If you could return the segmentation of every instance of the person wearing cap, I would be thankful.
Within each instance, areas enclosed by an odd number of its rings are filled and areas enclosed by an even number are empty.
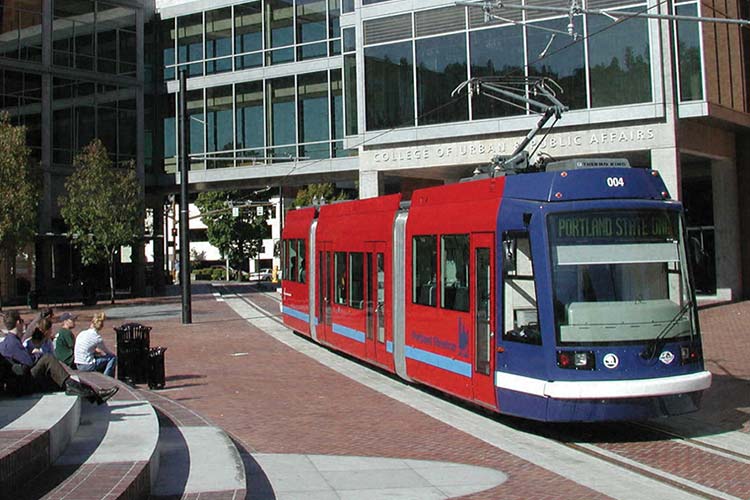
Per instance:
[[[57,331],[54,342],[54,354],[56,358],[64,364],[75,369],[74,356],[75,336],[72,330],[75,326],[76,316],[69,312],[65,312],[59,316],[61,323],[61,328]]]

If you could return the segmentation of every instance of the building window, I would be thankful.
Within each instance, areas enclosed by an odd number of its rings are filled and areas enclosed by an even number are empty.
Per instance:
[[[164,72],[164,80],[171,80],[176,78],[176,73],[174,65],[176,64],[175,52],[176,39],[175,19],[168,19],[161,23],[162,33],[162,54],[163,62],[165,67]]]
[[[591,107],[599,107],[648,102],[652,101],[651,84],[649,34],[648,20],[644,18],[631,18],[624,22],[615,24],[608,17],[592,15],[587,17],[588,33],[595,36],[588,45],[590,72]],[[596,33],[606,29],[606,35],[596,37]],[[633,12],[643,11],[645,6],[631,10]]]
[[[207,140],[208,168],[233,167],[232,151],[234,150],[232,108],[232,85],[206,88]],[[213,157],[218,159],[211,159]]]
[[[583,109],[587,107],[586,84],[584,61],[584,48],[582,43],[571,43],[567,37],[557,36],[552,39],[549,32],[539,29],[534,29],[532,25],[564,32],[568,30],[568,17],[537,22],[529,23],[526,28],[528,49],[529,76],[548,76],[557,82],[563,90],[562,97],[563,103],[571,109]],[[574,22],[574,29],[579,33],[583,33],[583,25],[580,17],[575,17]]]
[[[314,58],[327,56],[327,6],[326,0],[296,0],[296,25],[298,49],[298,60],[304,60]]]
[[[471,58],[471,77],[499,76],[519,77],[524,75],[524,54],[523,27],[519,25],[510,25],[501,27],[470,32],[469,38]],[[515,106],[481,95],[472,97],[472,115],[474,119],[490,118],[526,114],[525,104],[519,103]]]
[[[702,66],[700,42],[700,23],[688,21],[677,21],[676,25],[677,47],[679,63],[679,78],[680,100],[686,101],[703,100]],[[676,5],[675,10],[677,15],[698,16],[697,4]]]
[[[358,135],[357,92],[357,79],[356,54],[346,54],[344,57],[344,84],[345,106],[345,128],[347,136]]]
[[[238,150],[238,158],[242,157],[246,158],[261,157],[265,156],[264,149],[264,121],[263,84],[259,81],[236,84],[236,146]]]
[[[41,31],[42,19],[42,0],[29,0],[21,2],[3,2],[0,6],[0,38],[3,42],[0,46],[0,56],[8,58],[32,61],[41,61],[42,55],[42,36],[27,36],[32,33]],[[71,45],[72,39],[64,36],[61,44],[55,44],[55,49],[62,48],[65,56],[65,61],[71,61]],[[65,25],[72,25],[73,21],[67,20]],[[58,16],[58,9],[54,15]],[[71,66],[70,62],[64,65]],[[57,21],[54,26],[58,26]]]
[[[329,118],[328,111],[329,105],[327,72],[317,72],[298,76],[298,110],[299,132],[299,143],[305,143],[326,142],[323,144],[302,146],[301,156],[308,158],[330,158],[329,143]]]
[[[412,298],[413,303],[430,306],[436,306],[437,274],[437,240],[435,236],[414,236],[412,242],[412,260],[413,274],[412,279],[413,283]]]
[[[203,64],[197,61],[203,61],[203,15],[200,13],[177,18],[177,42],[178,64],[194,63],[187,66],[189,76],[198,76],[203,74]]]
[[[266,40],[265,47],[272,50],[266,54],[266,64],[270,65],[294,61],[294,51],[292,47],[294,43],[294,9],[292,0],[265,0]]]
[[[176,107],[175,102],[176,98],[176,94],[166,94],[163,99],[163,116],[162,121],[163,127],[164,155],[164,168],[166,173],[172,173],[176,172],[177,154],[176,113]]]
[[[340,22],[341,4],[340,0],[328,0],[328,37],[332,40],[331,43],[330,56],[341,54],[341,33]]]
[[[234,6],[234,13],[235,39],[235,65],[237,70],[248,68],[258,67],[263,65],[262,51],[263,47],[262,26],[262,16],[261,5],[259,1],[256,1]]]
[[[286,147],[273,149],[268,156],[277,156],[281,157],[296,156],[296,152],[293,146],[296,142],[295,93],[294,77],[285,77],[266,81],[269,106],[267,110],[267,131],[269,146],[288,146]],[[292,145],[291,150],[288,145]]]
[[[206,73],[208,74],[224,72],[232,70],[232,12],[231,7],[224,8],[207,11],[205,17],[206,49]]]
[[[191,168],[204,168],[204,160],[201,156],[205,153],[204,128],[204,112],[203,89],[188,91],[186,96],[189,127],[190,154],[198,156],[196,159],[191,159]]]
[[[420,125],[444,123],[468,120],[468,99],[466,93],[462,93],[457,99],[450,96],[453,89],[468,78],[467,68],[466,39],[465,32],[455,34],[416,40],[418,120]]]
[[[412,42],[400,42],[391,44],[369,47],[364,50],[365,66],[366,126],[367,130],[379,130],[383,129],[414,126],[414,92]]]

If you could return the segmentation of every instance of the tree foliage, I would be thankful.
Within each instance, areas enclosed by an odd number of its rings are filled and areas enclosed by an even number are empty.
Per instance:
[[[334,184],[330,183],[323,183],[319,184],[311,184],[306,187],[298,191],[293,206],[298,207],[311,206],[315,197],[320,202],[325,201],[325,203],[329,203],[333,201],[345,200],[349,198],[345,192],[336,190]]]
[[[14,258],[18,249],[34,240],[37,227],[37,212],[40,194],[40,186],[37,168],[30,161],[30,150],[26,145],[26,127],[12,125],[8,113],[0,113],[0,196],[3,201],[0,205],[0,250],[5,258]]]
[[[75,170],[65,183],[66,193],[59,198],[59,202],[61,214],[70,231],[72,243],[79,249],[84,264],[104,262],[108,263],[111,302],[114,302],[114,259],[119,247],[135,243],[142,230],[144,212],[139,183],[134,168],[113,168],[105,147],[99,139],[94,139],[75,159]]]
[[[266,217],[257,215],[254,207],[239,206],[237,215],[233,214],[230,203],[242,199],[241,193],[235,191],[212,191],[199,193],[195,203],[201,213],[201,221],[207,226],[207,234],[209,243],[218,249],[224,259],[229,258],[230,264],[234,267],[240,268],[248,259],[254,258],[262,251],[262,241],[267,229]]]

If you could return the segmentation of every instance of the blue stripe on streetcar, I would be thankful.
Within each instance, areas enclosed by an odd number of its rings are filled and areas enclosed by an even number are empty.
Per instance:
[[[287,306],[282,306],[282,313],[305,322],[309,322],[309,314],[294,309]]]
[[[472,364],[454,359],[442,355],[409,346],[405,346],[405,353],[406,357],[429,365],[467,377],[471,377]]]
[[[365,343],[365,334],[357,330],[349,328],[339,324],[333,323],[332,328],[333,333],[344,336],[351,339],[361,343]]]

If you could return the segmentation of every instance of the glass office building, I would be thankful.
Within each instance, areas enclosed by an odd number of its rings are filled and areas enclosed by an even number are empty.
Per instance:
[[[153,9],[134,1],[62,0],[5,0],[0,8],[0,109],[10,115],[13,123],[25,125],[32,159],[40,166],[43,185],[36,247],[28,250],[29,259],[18,259],[14,273],[19,279],[19,290],[3,279],[3,297],[24,292],[29,287],[60,297],[70,283],[80,278],[81,264],[67,237],[65,225],[60,215],[57,199],[63,193],[65,180],[72,170],[74,156],[94,138],[102,139],[115,166],[123,168],[135,168],[145,187],[144,62],[144,19],[153,17]]]

